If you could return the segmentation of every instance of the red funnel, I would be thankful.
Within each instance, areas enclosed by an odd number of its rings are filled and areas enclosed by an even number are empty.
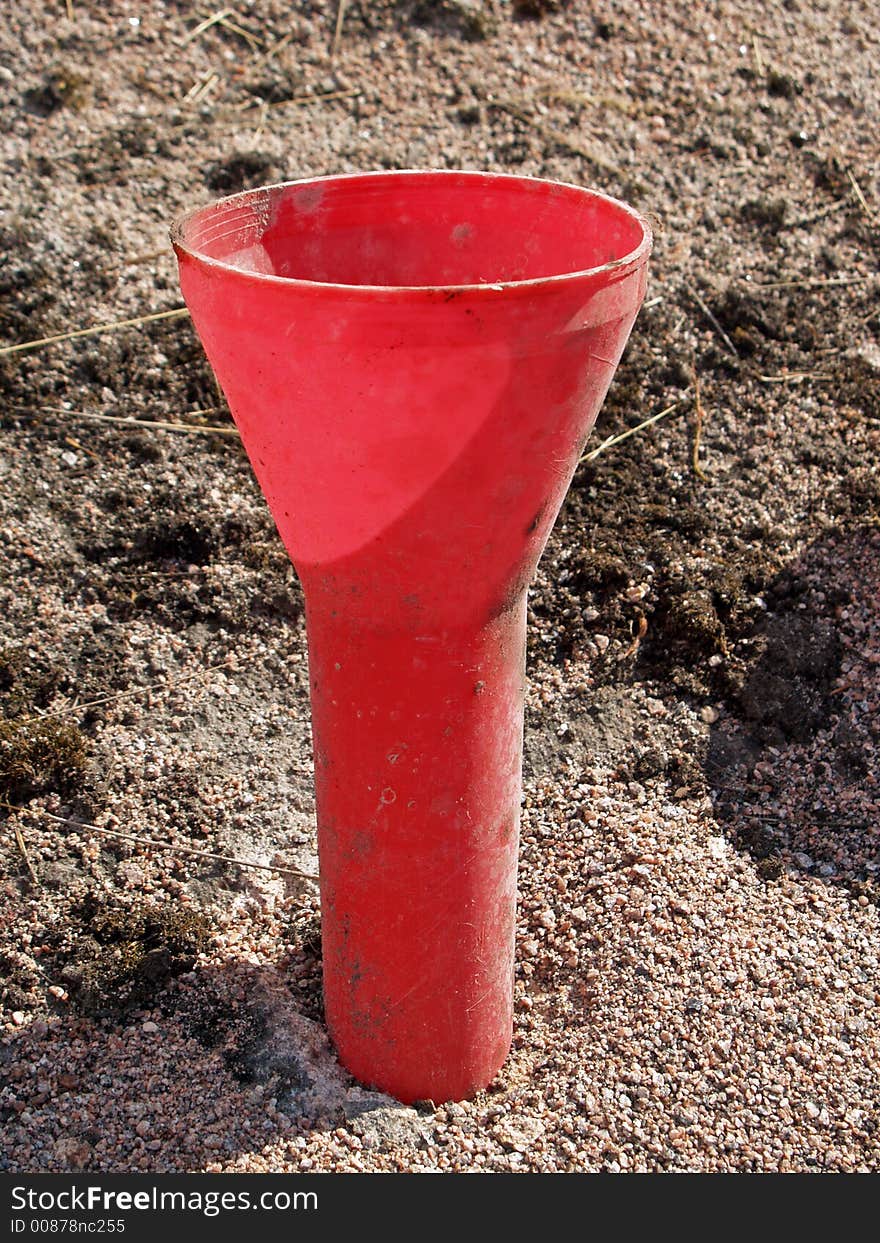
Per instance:
[[[325,178],[246,192],[191,213],[173,228],[182,290],[304,589],[307,615],[320,857],[326,1018],[343,1062],[355,1076],[405,1101],[463,1099],[489,1083],[505,1059],[511,1036],[516,877],[521,771],[526,591],[644,295],[650,234],[645,222],[621,202],[572,186],[514,177],[458,172],[396,172]]]

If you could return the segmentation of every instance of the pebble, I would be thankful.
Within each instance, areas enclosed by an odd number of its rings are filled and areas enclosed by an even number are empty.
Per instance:
[[[92,1148],[82,1137],[74,1135],[66,1135],[59,1138],[53,1146],[53,1153],[56,1161],[61,1169],[76,1171],[83,1168],[89,1160],[92,1154]]]

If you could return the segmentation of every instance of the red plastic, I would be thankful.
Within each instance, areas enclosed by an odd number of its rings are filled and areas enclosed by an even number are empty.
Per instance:
[[[343,1062],[355,1076],[405,1101],[464,1099],[489,1083],[507,1056],[511,1028],[527,588],[644,296],[651,232],[631,208],[593,191],[532,179],[463,172],[396,172],[326,178],[246,192],[187,215],[173,227],[182,290],[304,589],[307,613],[319,842],[326,1019]]]

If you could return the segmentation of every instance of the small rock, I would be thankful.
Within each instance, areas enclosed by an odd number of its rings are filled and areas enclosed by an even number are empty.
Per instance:
[[[14,1026],[22,1026],[26,1020],[26,1014],[20,1010],[12,1012],[11,1019]]]
[[[158,1025],[152,1021],[147,1021],[142,1024],[142,1032],[149,1034],[157,1033],[159,1029]]]
[[[497,29],[497,20],[481,0],[445,0],[444,8],[457,19],[462,34],[466,40],[474,42],[488,39]]]
[[[863,364],[867,369],[880,373],[880,345],[869,341],[847,350],[845,356],[849,360]]]
[[[53,1152],[56,1160],[69,1170],[78,1170],[83,1168],[89,1160],[92,1150],[90,1145],[80,1136],[62,1136],[54,1143]]]
[[[767,75],[767,91],[772,96],[791,100],[803,92],[803,88],[799,81],[790,74],[771,68]]]
[[[808,870],[813,867],[814,860],[807,853],[800,851],[798,851],[793,853],[793,858],[798,867],[804,870]]]
[[[398,1147],[411,1149],[424,1147],[430,1142],[433,1132],[427,1121],[416,1110],[401,1104],[384,1094],[354,1089],[343,1106],[351,1131],[360,1137],[366,1148]]]

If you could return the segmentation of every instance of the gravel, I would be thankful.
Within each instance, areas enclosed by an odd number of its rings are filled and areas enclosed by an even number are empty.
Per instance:
[[[189,38],[203,11],[174,3],[73,7],[73,17],[21,0],[0,33],[4,218],[0,334],[5,345],[180,305],[166,229],[175,212],[248,183],[377,167],[430,166],[509,170],[601,186],[659,217],[651,291],[592,445],[677,401],[675,413],[581,467],[532,592],[514,1048],[497,1081],[472,1101],[406,1108],[354,1082],[338,1064],[323,1026],[304,628],[299,590],[239,447],[230,437],[170,434],[135,421],[229,422],[188,324],[179,318],[0,358],[0,798],[28,809],[8,816],[0,842],[0,1169],[20,1171],[869,1171],[878,1164],[880,618],[878,329],[878,35],[873,4],[643,4],[526,6],[504,3],[351,5],[332,59],[336,3],[240,2],[235,12],[252,41],[221,25]],[[705,410],[699,477],[692,471],[694,368]],[[262,871],[178,851],[179,846],[262,864]],[[151,849],[96,829],[152,838]],[[80,413],[136,420],[125,428]]]

